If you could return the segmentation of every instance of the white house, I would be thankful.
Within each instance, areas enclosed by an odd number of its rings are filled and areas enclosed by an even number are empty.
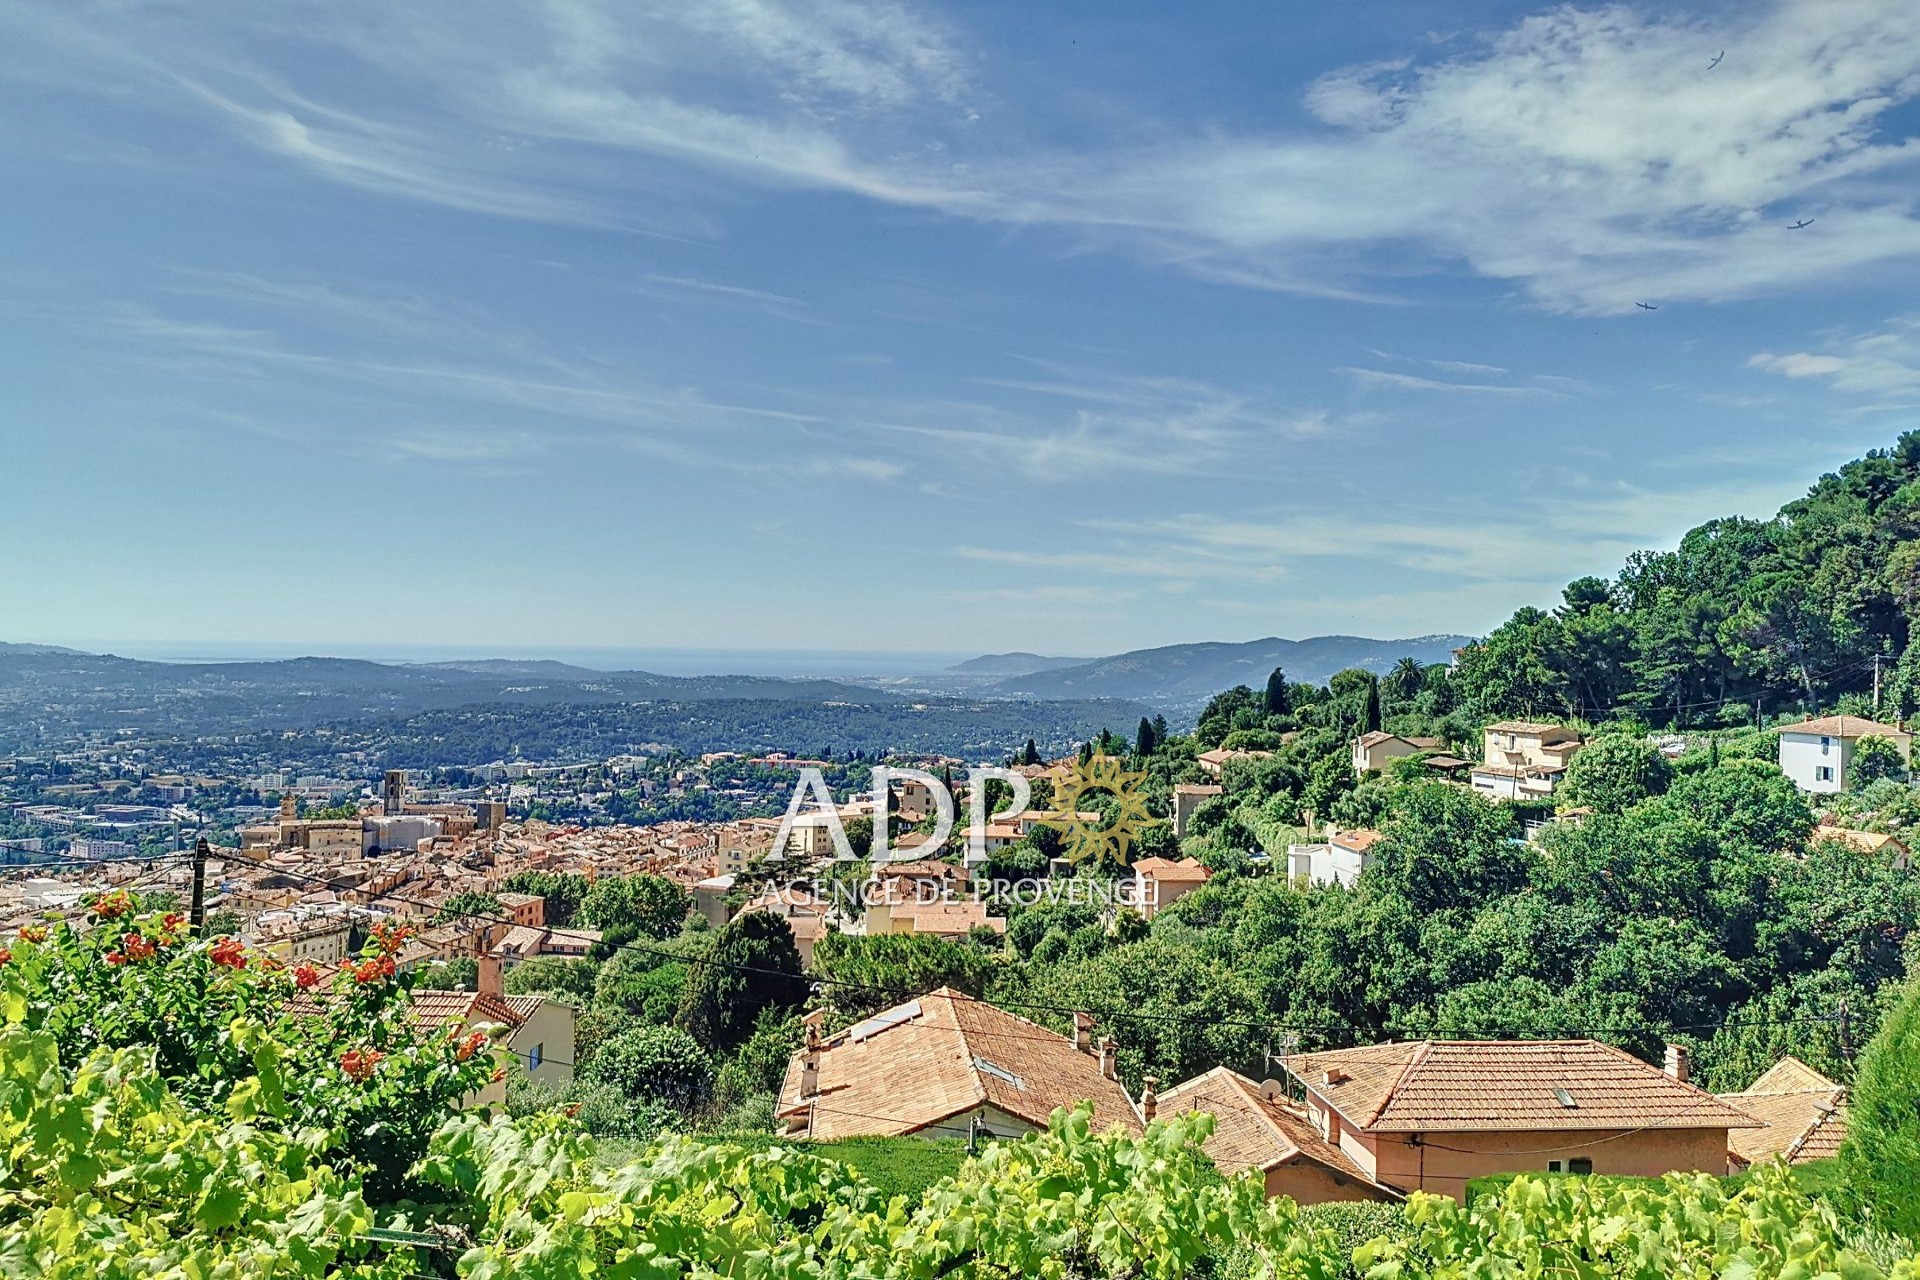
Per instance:
[[[1783,772],[1802,790],[1814,794],[1837,793],[1849,786],[1849,770],[1860,738],[1877,737],[1887,740],[1906,758],[1910,760],[1911,736],[1897,725],[1886,725],[1859,716],[1837,715],[1822,717],[1776,728],[1773,732],[1779,736],[1779,763]]]
[[[1373,848],[1383,838],[1380,831],[1368,828],[1340,831],[1329,824],[1326,841],[1319,843],[1289,845],[1289,876],[1296,881],[1317,884],[1337,884],[1346,888],[1354,887],[1360,874],[1373,860]]]

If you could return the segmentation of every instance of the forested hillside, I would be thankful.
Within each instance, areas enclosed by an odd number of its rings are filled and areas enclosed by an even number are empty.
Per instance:
[[[1595,721],[1623,711],[1663,724],[1747,724],[1782,710],[1835,704],[1869,710],[1876,664],[1883,677],[1887,714],[1908,715],[1920,708],[1920,647],[1909,644],[1920,601],[1920,434],[1909,431],[1891,449],[1875,451],[1827,476],[1769,520],[1726,517],[1694,528],[1672,551],[1635,553],[1612,581],[1589,576],[1570,583],[1558,608],[1523,608],[1465,656],[1458,684],[1463,703],[1490,714],[1567,715]]]

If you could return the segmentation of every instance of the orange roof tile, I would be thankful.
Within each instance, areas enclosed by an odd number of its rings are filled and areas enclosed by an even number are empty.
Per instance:
[[[1155,880],[1171,882],[1206,881],[1211,877],[1211,871],[1196,859],[1187,858],[1176,861],[1155,856],[1138,860],[1131,865],[1138,875]]]
[[[1427,1041],[1295,1055],[1284,1060],[1287,1069],[1361,1130],[1399,1132],[1717,1128],[1752,1128],[1762,1123],[1732,1105],[1618,1049],[1590,1040],[1556,1041]]]
[[[1305,1158],[1368,1186],[1376,1185],[1338,1146],[1325,1141],[1301,1107],[1282,1097],[1270,1096],[1263,1087],[1225,1067],[1218,1067],[1161,1095],[1158,1110],[1163,1115],[1200,1111],[1212,1112],[1216,1120],[1215,1132],[1201,1145],[1222,1173],[1230,1176],[1249,1169],[1263,1172],[1295,1158]]]
[[[1137,1133],[1142,1125],[1123,1087],[1101,1075],[1096,1057],[1077,1051],[1066,1037],[945,986],[915,1001],[888,1010],[829,1039],[820,1050],[818,1094],[802,1098],[799,1086],[805,1049],[791,1058],[776,1114],[806,1122],[808,1136],[825,1139],[857,1135],[899,1135],[924,1131],[985,1104],[1042,1128],[1053,1110],[1084,1099],[1093,1101],[1095,1126],[1118,1125]]]
[[[1846,1090],[1793,1056],[1783,1058],[1742,1092],[1722,1097],[1765,1123],[1765,1128],[1729,1133],[1729,1147],[1733,1155],[1748,1165],[1780,1156],[1795,1164],[1836,1155],[1847,1131]]]

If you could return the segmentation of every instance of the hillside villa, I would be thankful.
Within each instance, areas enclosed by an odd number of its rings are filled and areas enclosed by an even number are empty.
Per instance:
[[[1567,762],[1584,744],[1578,733],[1559,725],[1524,721],[1504,721],[1486,726],[1482,761],[1471,768],[1470,783],[1475,790],[1493,799],[1532,800],[1549,796],[1565,771]]]
[[[1883,738],[1898,750],[1903,759],[1911,760],[1911,735],[1898,725],[1890,725],[1853,715],[1831,715],[1775,728],[1772,732],[1779,736],[1779,768],[1803,791],[1813,794],[1831,794],[1846,790],[1850,784],[1849,772],[1860,740],[1869,737]]]
[[[1194,858],[1175,860],[1158,857],[1147,857],[1133,863],[1133,902],[1141,915],[1149,919],[1182,897],[1205,884],[1211,876],[1209,869]]]

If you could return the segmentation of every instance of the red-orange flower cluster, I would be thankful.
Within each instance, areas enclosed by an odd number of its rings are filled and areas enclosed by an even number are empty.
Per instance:
[[[407,940],[413,936],[413,929],[407,925],[391,925],[386,922],[382,922],[375,925],[370,932],[370,938],[386,956],[391,956],[399,952]]]
[[[121,950],[129,961],[141,961],[151,958],[156,952],[156,946],[139,932],[128,932],[122,939]]]
[[[4,947],[0,947],[0,965],[4,965],[11,962],[12,958],[12,954],[10,949]]]
[[[367,985],[395,975],[396,965],[391,955],[384,955],[377,958],[366,960],[353,969],[353,977],[356,984]]]
[[[322,976],[318,968],[311,964],[302,964],[295,967],[293,974],[295,985],[302,989],[308,989],[316,986],[322,981]]]
[[[97,919],[104,921],[116,919],[129,913],[132,909],[131,899],[125,891],[117,891],[100,897],[93,906],[93,913]]]
[[[487,1043],[488,1036],[481,1032],[473,1032],[464,1039],[456,1050],[456,1057],[458,1061],[467,1061],[482,1047]]]
[[[49,935],[48,929],[41,925],[26,925],[19,930],[19,938],[23,941],[37,944],[45,942]]]
[[[244,946],[239,940],[231,937],[223,937],[216,942],[209,952],[209,958],[215,966],[231,968],[237,970],[245,968],[247,959]]]
[[[340,1066],[346,1075],[357,1082],[364,1082],[371,1077],[375,1068],[385,1055],[371,1048],[363,1050],[348,1050],[340,1056]]]

